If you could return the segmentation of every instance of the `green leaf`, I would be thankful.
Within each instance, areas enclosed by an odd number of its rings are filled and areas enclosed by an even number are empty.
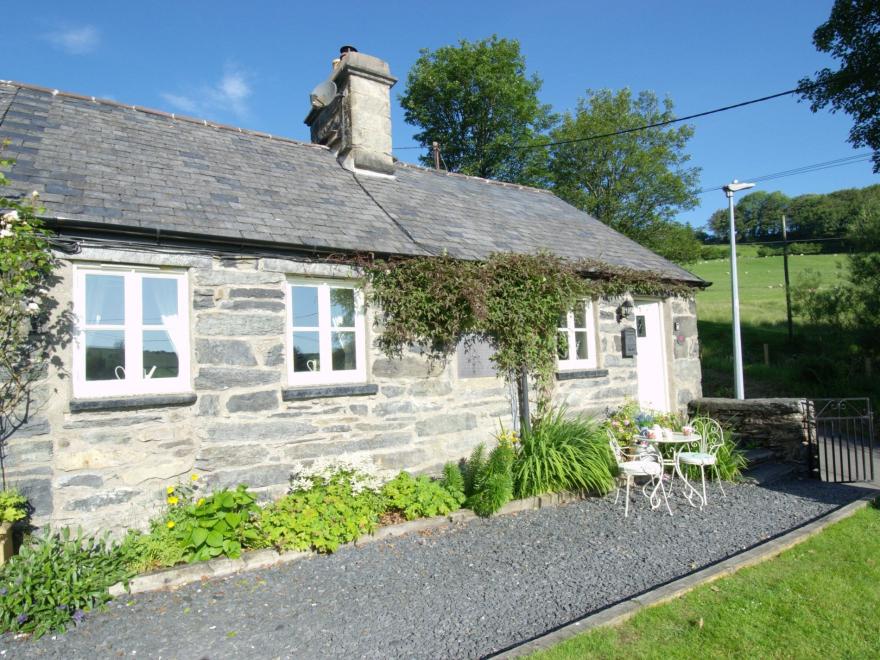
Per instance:
[[[205,541],[209,535],[208,531],[200,527],[194,529],[190,539],[193,546],[197,547],[202,545]]]
[[[223,545],[224,538],[222,534],[216,531],[213,531],[207,534],[206,541],[207,545],[213,548],[219,548]]]

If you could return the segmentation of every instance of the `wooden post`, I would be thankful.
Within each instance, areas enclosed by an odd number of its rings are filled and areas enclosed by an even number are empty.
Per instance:
[[[518,379],[519,413],[520,413],[521,433],[526,433],[531,431],[531,425],[529,403],[528,372],[523,366],[520,371]]]
[[[782,220],[783,244],[784,270],[784,276],[786,303],[788,338],[789,344],[793,339],[793,327],[791,303],[789,272],[788,258],[789,254],[789,246],[787,238],[787,227],[785,215],[783,213]]]
[[[764,362],[765,366],[769,366],[770,362],[769,357],[769,344],[765,343],[763,344]]]
[[[435,141],[432,144],[433,155],[434,161],[434,166],[436,170],[440,170],[440,156],[439,143]]]

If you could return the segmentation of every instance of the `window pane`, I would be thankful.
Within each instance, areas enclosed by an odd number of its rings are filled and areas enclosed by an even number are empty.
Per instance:
[[[86,274],[86,324],[122,325],[125,321],[124,312],[124,277],[116,275],[100,275]]]
[[[357,368],[356,359],[355,336],[355,332],[332,332],[332,367],[334,371],[353,370]]]
[[[169,318],[177,315],[177,287],[178,283],[176,279],[162,278],[152,278],[144,277],[142,281],[143,323],[151,325],[165,325]]]
[[[173,378],[179,375],[179,363],[177,353],[168,333],[164,330],[143,331],[143,366],[145,379]]]
[[[637,337],[646,337],[646,331],[645,316],[639,314],[636,318]]]
[[[90,330],[86,332],[86,380],[91,381],[125,379],[124,365],[125,361],[124,334],[123,330],[111,330],[107,331]]]
[[[576,303],[574,310],[574,328],[587,328],[587,305],[586,301],[580,301]]]
[[[568,324],[568,313],[560,313],[558,323],[558,328],[567,328]]]
[[[333,327],[354,327],[355,310],[354,290],[349,288],[330,288],[331,304],[331,322]]]
[[[565,360],[569,359],[568,342],[568,332],[557,332],[557,355],[560,360]]]
[[[320,371],[319,332],[298,332],[293,332],[294,372],[315,372]]]
[[[585,331],[575,331],[576,355],[576,359],[589,359],[588,340],[588,333]]]
[[[293,325],[296,327],[319,327],[318,304],[318,288],[311,286],[292,286]]]

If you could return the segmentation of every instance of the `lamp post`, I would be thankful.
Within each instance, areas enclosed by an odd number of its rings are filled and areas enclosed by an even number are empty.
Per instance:
[[[722,187],[729,201],[731,264],[731,278],[733,325],[734,379],[736,398],[741,400],[745,398],[743,373],[739,307],[737,265],[734,208],[734,193],[754,187],[755,183],[741,183],[736,180]]]

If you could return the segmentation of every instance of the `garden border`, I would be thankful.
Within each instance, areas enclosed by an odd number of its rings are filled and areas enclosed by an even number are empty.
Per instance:
[[[858,482],[858,486],[873,490],[857,500],[836,509],[792,530],[704,568],[564,625],[539,636],[514,645],[485,657],[494,658],[517,658],[550,648],[571,638],[597,628],[620,625],[642,610],[671,601],[703,585],[733,574],[744,568],[758,564],[775,557],[814,536],[829,526],[853,515],[870,504],[877,497],[880,486],[869,482]]]
[[[292,551],[280,553],[271,549],[244,552],[238,559],[221,558],[166,568],[136,576],[130,580],[128,590],[121,581],[111,586],[109,592],[112,597],[177,588],[198,581],[229,576],[239,572],[266,568],[277,565],[286,564],[320,554],[313,551]],[[365,535],[340,547],[360,547],[377,541],[447,526],[451,524],[467,522],[479,517],[470,509],[460,509],[448,515],[423,518],[378,528],[371,534]],[[537,496],[508,502],[492,515],[503,515],[544,508],[579,500],[586,497],[578,493],[564,492]]]

